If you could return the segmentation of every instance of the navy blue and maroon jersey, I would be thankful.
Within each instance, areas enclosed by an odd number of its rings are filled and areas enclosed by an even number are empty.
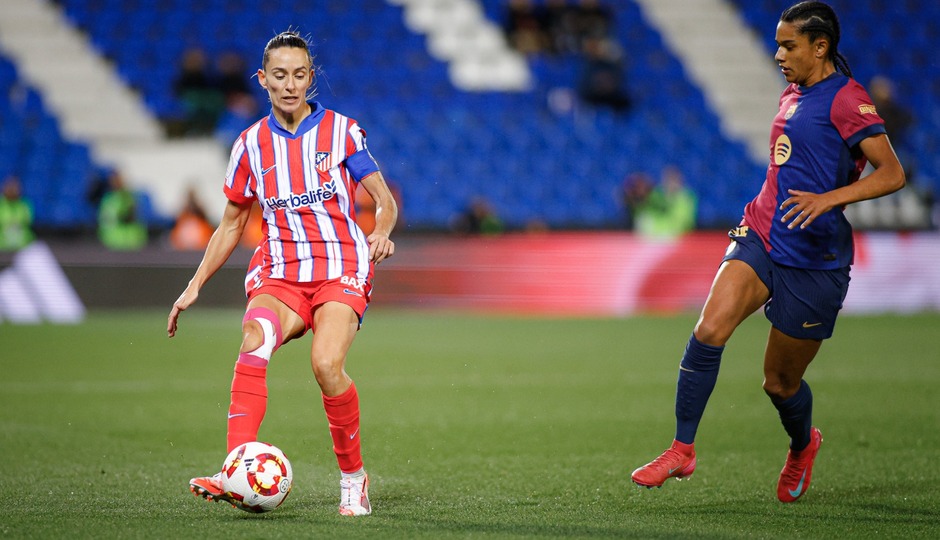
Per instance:
[[[757,232],[773,260],[778,264],[809,269],[836,269],[852,264],[854,253],[852,230],[840,207],[818,217],[804,229],[789,229],[780,219],[787,212],[779,207],[789,196],[788,189],[817,193],[828,192],[857,181],[867,162],[858,144],[865,138],[885,133],[884,124],[865,89],[856,81],[837,72],[813,86],[806,87],[790,84],[781,95],[779,109],[772,126],[770,140],[770,161],[761,191],[745,208],[742,224]]]

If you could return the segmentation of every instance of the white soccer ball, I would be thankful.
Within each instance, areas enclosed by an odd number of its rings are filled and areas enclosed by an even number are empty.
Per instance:
[[[233,449],[227,457],[222,468],[222,488],[235,502],[236,506],[248,512],[259,513],[274,510],[285,500],[292,487],[292,470],[290,462],[282,451],[273,445],[257,441],[243,444]]]

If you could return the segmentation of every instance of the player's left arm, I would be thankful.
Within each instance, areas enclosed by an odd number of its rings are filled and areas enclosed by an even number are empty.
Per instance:
[[[807,227],[819,216],[834,208],[861,201],[880,197],[894,192],[904,187],[906,180],[904,171],[886,134],[878,134],[864,139],[859,143],[859,147],[873,167],[873,172],[853,183],[828,192],[818,194],[791,189],[787,190],[790,197],[781,204],[781,210],[789,209],[781,219],[784,223],[789,221],[788,229],[798,226],[802,229]]]
[[[394,254],[395,246],[390,237],[398,218],[398,211],[397,204],[387,184],[381,171],[376,171],[361,179],[360,183],[374,200],[376,205],[375,216],[375,226],[373,231],[368,237],[370,249],[370,259],[377,264]]]

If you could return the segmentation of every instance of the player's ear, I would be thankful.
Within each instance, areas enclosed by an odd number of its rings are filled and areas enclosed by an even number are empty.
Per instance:
[[[314,84],[316,75],[314,70],[312,69],[314,68],[308,68],[308,82],[306,88],[309,88],[308,89]]]
[[[258,69],[257,74],[257,79],[260,85],[266,90],[267,88],[266,79],[265,74],[263,69]]]

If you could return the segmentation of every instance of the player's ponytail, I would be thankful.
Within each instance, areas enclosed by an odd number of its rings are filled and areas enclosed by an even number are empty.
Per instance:
[[[839,20],[833,8],[823,2],[813,1],[804,1],[791,6],[780,15],[780,22],[794,23],[799,33],[807,35],[811,43],[820,37],[825,36],[829,39],[830,44],[828,52],[828,59],[833,62],[836,69],[848,77],[852,77],[852,72],[845,57],[837,51],[841,35]]]

